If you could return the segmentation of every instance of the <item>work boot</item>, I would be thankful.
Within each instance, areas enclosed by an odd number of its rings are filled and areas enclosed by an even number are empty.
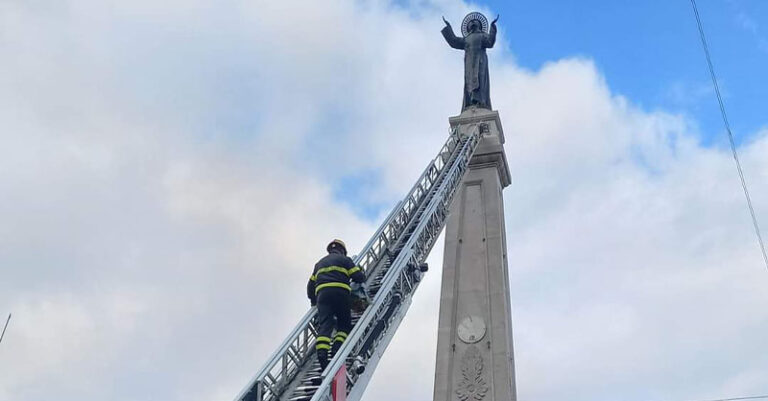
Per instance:
[[[317,350],[318,361],[320,366],[318,371],[316,371],[316,375],[313,375],[310,380],[313,385],[318,386],[322,383],[322,377],[321,375],[327,366],[329,362],[327,352],[326,350]]]
[[[324,371],[327,366],[329,362],[328,353],[326,350],[318,350],[317,352],[318,360],[320,364],[320,368],[321,372]]]
[[[334,341],[333,345],[332,346],[331,353],[332,357],[335,357],[338,352],[340,348],[343,344],[343,342],[339,341]]]

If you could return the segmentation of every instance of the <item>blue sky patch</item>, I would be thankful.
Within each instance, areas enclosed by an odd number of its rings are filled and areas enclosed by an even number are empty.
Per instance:
[[[590,0],[576,2],[556,1],[506,1],[494,0],[479,3],[501,15],[498,27],[507,38],[518,63],[524,67],[537,70],[546,62],[566,57],[581,56],[592,58],[613,92],[623,95],[646,110],[660,109],[689,116],[700,123],[703,144],[717,145],[726,143],[721,117],[711,84],[691,5],[688,1],[672,1],[652,0],[639,2]],[[768,2],[759,0],[702,1],[699,9],[736,141],[740,144],[748,140],[766,124],[764,111],[768,109],[768,82],[765,78],[768,64]]]
[[[355,214],[368,221],[375,221],[392,206],[391,202],[382,201],[376,197],[381,193],[376,187],[382,184],[381,172],[377,170],[368,170],[363,170],[358,173],[341,177],[334,185],[333,194],[334,199],[347,205],[353,210]]]

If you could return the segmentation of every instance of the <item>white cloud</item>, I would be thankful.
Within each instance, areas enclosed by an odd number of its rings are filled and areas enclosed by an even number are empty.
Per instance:
[[[15,312],[0,352],[0,389],[0,399],[37,400],[46,398],[135,400],[226,399],[233,396],[307,308],[303,293],[307,272],[329,238],[341,236],[358,250],[376,225],[359,217],[333,191],[343,177],[363,170],[381,173],[381,180],[360,201],[400,198],[445,138],[448,117],[460,106],[461,54],[442,43],[440,14],[456,22],[470,7],[453,2],[394,5],[387,2],[198,2],[6,2],[0,8],[0,126],[0,267],[0,308]],[[505,191],[519,398],[540,400],[691,399],[765,391],[765,275],[728,150],[701,147],[693,123],[683,116],[642,110],[612,91],[590,59],[556,60],[533,72],[519,68],[501,44],[490,54],[493,104],[501,112],[515,184]],[[398,383],[398,398],[431,399],[441,253],[435,251],[427,280],[372,382],[368,400],[392,399],[392,381]],[[768,131],[741,149],[758,214],[766,222]]]

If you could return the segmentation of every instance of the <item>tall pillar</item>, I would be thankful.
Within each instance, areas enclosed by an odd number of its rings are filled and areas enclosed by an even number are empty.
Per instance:
[[[509,287],[502,191],[510,182],[510,173],[503,147],[504,137],[498,113],[483,109],[469,108],[460,115],[449,120],[452,127],[457,127],[462,134],[479,128],[483,136],[452,203],[445,233],[445,244],[439,319],[434,401],[516,401]]]

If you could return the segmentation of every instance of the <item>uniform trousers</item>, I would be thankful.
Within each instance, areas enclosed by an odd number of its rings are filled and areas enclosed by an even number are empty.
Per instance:
[[[333,287],[329,288],[324,288],[319,291],[317,299],[317,312],[318,335],[316,345],[317,356],[323,371],[328,364],[329,360],[329,352],[335,354],[346,339],[352,327],[351,316],[351,295],[349,290],[342,288]],[[332,340],[334,325],[336,329],[336,333]]]

